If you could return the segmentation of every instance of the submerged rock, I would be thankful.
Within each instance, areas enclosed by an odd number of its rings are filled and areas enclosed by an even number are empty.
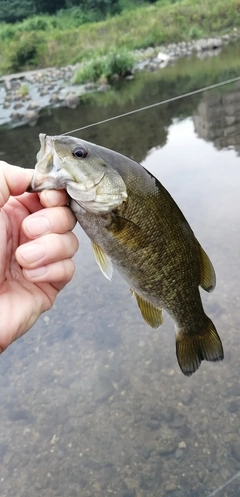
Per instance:
[[[79,103],[80,99],[78,95],[75,93],[71,93],[67,95],[65,99],[65,103],[68,107],[73,109],[77,107]]]
[[[23,117],[24,122],[30,125],[30,126],[34,126],[36,124],[39,117],[39,115],[37,111],[33,110],[30,110],[26,112]]]
[[[109,398],[114,392],[115,391],[114,387],[112,383],[109,378],[104,377],[100,377],[94,387],[93,394],[95,403],[96,402],[103,402]]]

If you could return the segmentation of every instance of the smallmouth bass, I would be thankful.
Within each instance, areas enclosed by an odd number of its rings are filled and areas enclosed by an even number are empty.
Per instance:
[[[112,263],[129,284],[144,319],[151,327],[158,328],[162,322],[162,307],[170,314],[176,324],[176,353],[179,365],[183,373],[189,376],[198,369],[202,360],[221,361],[224,355],[221,341],[213,323],[204,312],[198,286],[209,292],[214,289],[216,282],[214,269],[208,257],[195,237],[193,231],[179,208],[171,196],[159,181],[138,163],[116,152],[71,136],[48,136],[40,133],[41,148],[37,156],[37,162],[29,191],[36,192],[46,189],[66,189],[70,197],[70,207],[81,226],[91,240],[96,260],[102,272],[110,280],[112,276]]]

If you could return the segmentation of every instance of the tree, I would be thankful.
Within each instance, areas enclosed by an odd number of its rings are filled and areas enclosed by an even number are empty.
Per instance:
[[[17,21],[20,21],[29,16],[35,14],[34,0],[0,0],[0,21],[4,21],[6,22],[13,23]]]
[[[105,15],[109,12],[109,13],[113,13],[117,11],[118,3],[119,0],[66,0],[66,7],[78,6],[79,7],[86,11],[92,10],[100,13],[104,16]]]
[[[66,0],[33,0],[34,6],[35,4],[36,13],[44,13],[53,14],[57,11],[66,7]]]

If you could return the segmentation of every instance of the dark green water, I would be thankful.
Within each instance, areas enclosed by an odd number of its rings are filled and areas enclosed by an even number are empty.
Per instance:
[[[201,368],[190,378],[184,377],[177,366],[175,352],[174,324],[165,313],[162,328],[154,332],[143,321],[127,286],[115,272],[112,284],[103,278],[93,258],[89,241],[80,228],[75,228],[80,240],[80,249],[75,258],[77,269],[74,279],[60,295],[51,311],[42,316],[31,332],[14,344],[1,356],[0,369],[0,488],[2,497],[32,497],[36,495],[47,497],[168,497],[208,497],[215,489],[217,497],[235,497],[239,494],[240,478],[240,396],[239,282],[240,214],[240,84],[234,84],[222,90],[208,92],[90,129],[76,135],[120,151],[138,160],[164,184],[178,203],[214,264],[217,276],[217,287],[211,295],[203,294],[204,307],[214,322],[223,340],[226,358],[222,364],[202,363]],[[87,98],[75,110],[57,109],[44,113],[34,128],[0,129],[1,159],[32,168],[39,146],[37,133],[58,134],[95,121],[172,96],[184,84],[190,89],[190,73],[193,88],[208,66],[214,80],[221,79],[226,60],[224,55],[207,62],[181,61],[163,78],[163,74],[142,76],[139,80],[127,83],[108,105],[111,95],[100,95],[98,100]],[[222,489],[222,485],[235,475],[235,479]]]

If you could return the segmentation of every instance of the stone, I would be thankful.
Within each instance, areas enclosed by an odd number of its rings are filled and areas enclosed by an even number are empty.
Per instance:
[[[86,462],[86,466],[90,469],[95,470],[93,471],[98,471],[102,469],[103,466],[101,462],[96,459],[93,458],[89,458]]]
[[[30,412],[24,409],[20,409],[18,410],[12,410],[8,412],[8,419],[13,422],[24,421],[27,423],[32,423],[34,418]]]
[[[183,415],[179,414],[177,414],[177,416],[173,419],[174,420],[170,422],[172,423],[169,423],[171,427],[176,428],[180,428],[184,426],[186,422],[185,417]]]
[[[100,377],[94,387],[93,394],[95,403],[96,402],[102,402],[106,400],[113,394],[115,390],[113,385],[109,378],[102,377],[101,379]]]
[[[16,102],[13,107],[14,109],[18,109],[22,107],[23,107],[23,106],[22,102]]]
[[[121,497],[136,497],[136,491],[134,490],[126,490],[128,491],[124,491],[121,495]]]
[[[38,102],[31,101],[28,106],[28,110],[34,110],[38,108],[40,106],[36,103]]]
[[[33,110],[28,110],[24,115],[24,121],[28,123],[30,126],[34,126],[37,122],[39,116],[37,111]]]
[[[152,476],[150,474],[146,473],[142,473],[140,477],[140,486],[143,490],[147,490],[151,489],[152,485]]]
[[[156,449],[159,455],[164,456],[171,454],[175,451],[176,447],[176,443],[170,438],[167,438],[160,441],[159,444]]]
[[[185,442],[186,441],[181,441],[180,443],[179,441],[178,447],[181,448],[186,448],[187,446]]]
[[[233,443],[231,447],[231,453],[234,458],[238,461],[240,461],[240,441],[237,441]]]
[[[99,92],[104,92],[110,89],[110,85],[106,84],[103,84],[99,86],[98,89]]]
[[[234,413],[238,412],[240,408],[240,402],[238,401],[232,401],[228,403],[227,402],[226,406],[229,412]]]
[[[193,398],[193,394],[192,391],[185,391],[181,397],[181,402],[185,405],[189,405],[192,403],[194,396]]]
[[[92,82],[89,82],[85,84],[85,90],[88,91],[92,91],[96,89],[97,88],[97,84]]]
[[[175,453],[176,460],[177,459],[178,459],[182,457],[183,455],[183,450],[182,450],[178,448]]]
[[[164,488],[164,489],[166,493],[170,493],[174,492],[178,489],[177,485],[173,482],[170,482],[166,484]]]
[[[148,459],[155,448],[155,446],[154,442],[149,442],[145,444],[142,449],[142,453],[145,459]]]
[[[23,114],[22,114],[18,112],[14,111],[15,112],[12,112],[10,116],[13,121],[18,121],[22,119],[23,118]]]
[[[196,41],[195,45],[195,49],[198,51],[209,50],[220,48],[222,45],[222,41],[220,37],[218,38],[213,38],[203,39]]]
[[[151,430],[158,430],[160,426],[160,421],[157,419],[151,419],[153,418],[149,419],[146,423],[146,426]]]
[[[59,102],[60,98],[59,100],[59,95],[57,93],[53,93],[50,98],[50,102],[52,103],[56,103]],[[41,94],[43,95],[42,92]]]
[[[68,107],[73,109],[77,107],[79,103],[79,99],[80,100],[77,94],[73,93],[69,94],[68,94],[65,99],[65,103]]]

